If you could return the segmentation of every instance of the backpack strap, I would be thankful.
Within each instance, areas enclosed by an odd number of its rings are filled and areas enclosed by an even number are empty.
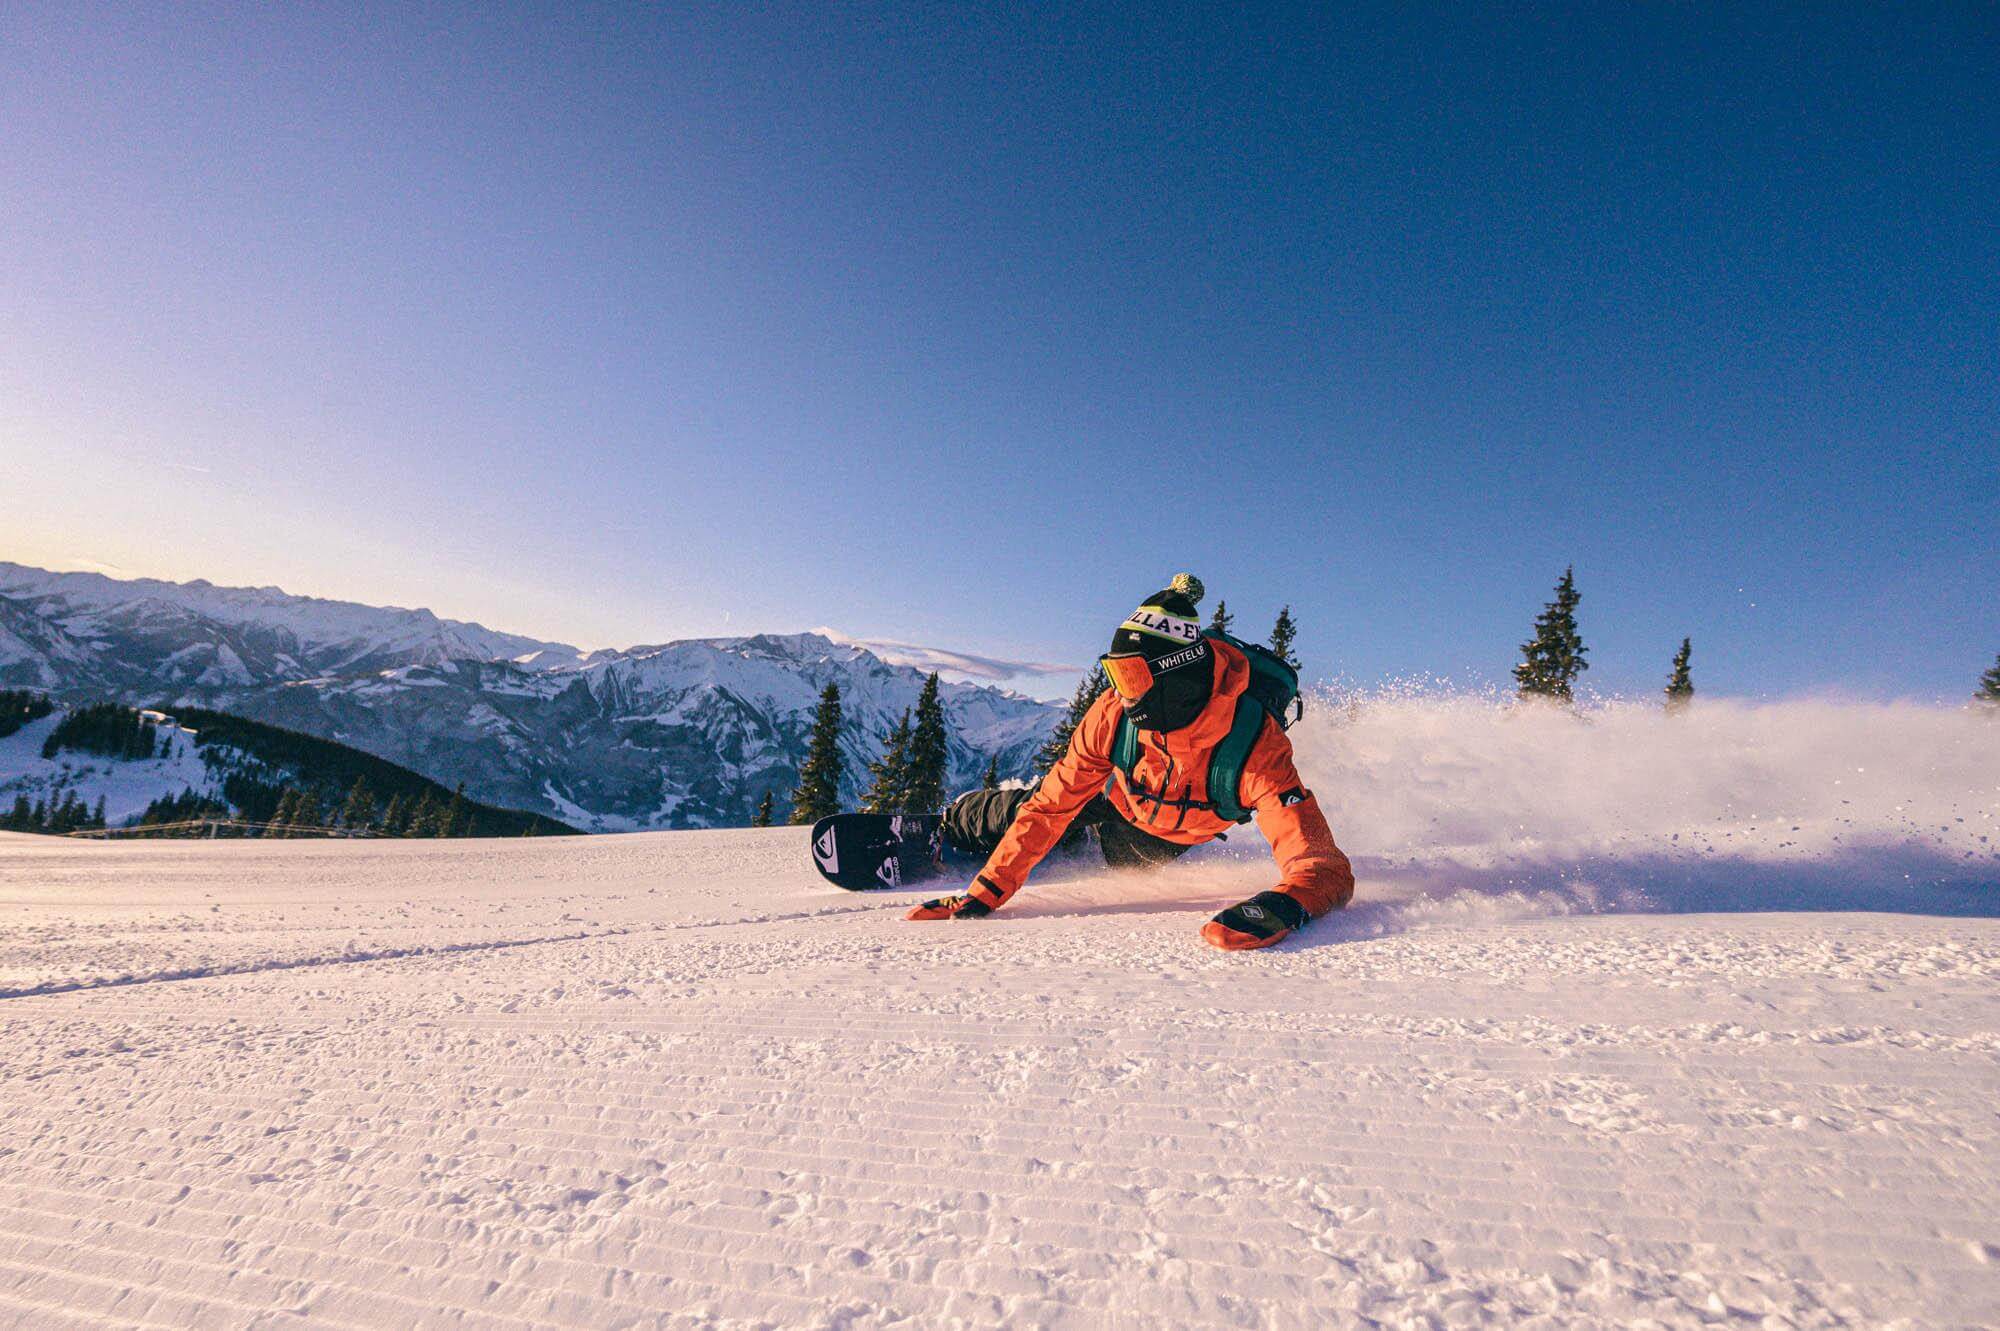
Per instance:
[[[1121,711],[1111,749],[1111,762],[1114,769],[1125,776],[1129,782],[1138,760],[1140,747],[1137,727],[1130,717]]]
[[[1208,775],[1208,794],[1211,807],[1216,816],[1235,823],[1248,823],[1252,816],[1251,811],[1243,807],[1239,800],[1240,779],[1267,717],[1271,715],[1260,701],[1246,694],[1238,701],[1231,729],[1212,753]]]

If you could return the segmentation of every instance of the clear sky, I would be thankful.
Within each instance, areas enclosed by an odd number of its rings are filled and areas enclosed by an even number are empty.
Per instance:
[[[1598,689],[1657,690],[1683,634],[1707,691],[1964,697],[2000,649],[2000,13],[1993,6],[952,6],[51,5],[13,0],[0,21],[0,558],[397,603],[593,646],[811,625],[994,656],[1085,663],[1141,595],[1188,567],[1259,636],[1288,600],[1311,676],[1501,681],[1563,565],[1575,561]]]

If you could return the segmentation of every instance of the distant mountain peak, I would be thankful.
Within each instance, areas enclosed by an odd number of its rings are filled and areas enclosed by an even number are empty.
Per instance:
[[[854,802],[885,732],[916,699],[930,661],[887,660],[856,641],[822,631],[701,638],[590,652],[413,610],[289,595],[276,587],[244,588],[54,572],[0,562],[0,687],[24,684],[74,697],[217,705],[251,718],[357,746],[491,803],[543,812],[596,831],[745,823],[767,790],[783,801],[794,786],[813,710],[826,683],[839,683],[845,704],[846,798]],[[1002,776],[1025,776],[1055,720],[1056,708],[986,684],[947,679],[941,691],[952,731],[951,776],[960,787],[977,781],[990,757],[999,759]]]

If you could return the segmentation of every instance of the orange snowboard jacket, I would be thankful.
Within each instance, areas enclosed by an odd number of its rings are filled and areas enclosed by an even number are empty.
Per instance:
[[[1015,894],[1093,796],[1103,791],[1122,817],[1151,836],[1186,845],[1204,844],[1237,826],[1204,808],[1189,808],[1187,801],[1206,801],[1208,768],[1214,748],[1227,736],[1250,677],[1245,654],[1227,643],[1212,639],[1215,681],[1211,699],[1193,723],[1174,732],[1139,731],[1140,753],[1130,780],[1112,764],[1111,752],[1123,708],[1115,690],[1105,690],[1078,725],[1068,750],[1021,809],[969,892],[995,908]],[[1295,768],[1290,741],[1275,720],[1267,717],[1242,771],[1237,798],[1270,843],[1282,876],[1276,888],[1292,896],[1314,917],[1347,904],[1355,882],[1349,860],[1338,847],[1313,795],[1305,790]]]

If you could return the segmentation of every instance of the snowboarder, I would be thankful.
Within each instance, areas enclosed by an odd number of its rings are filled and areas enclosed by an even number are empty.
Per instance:
[[[1034,790],[975,791],[954,802],[944,816],[944,835],[955,851],[987,857],[967,892],[926,902],[909,912],[912,920],[983,918],[1009,901],[1048,852],[1093,825],[1108,864],[1162,864],[1229,831],[1237,821],[1224,813],[1254,815],[1282,871],[1278,885],[1220,913],[1201,929],[1204,940],[1228,951],[1268,946],[1352,898],[1354,879],[1348,859],[1337,845],[1316,802],[1295,771],[1291,745],[1277,719],[1262,711],[1238,713],[1252,682],[1251,649],[1202,630],[1195,617],[1202,586],[1191,574],[1179,574],[1168,589],[1149,597],[1117,629],[1103,663],[1111,684],[1078,724],[1067,752]]]

